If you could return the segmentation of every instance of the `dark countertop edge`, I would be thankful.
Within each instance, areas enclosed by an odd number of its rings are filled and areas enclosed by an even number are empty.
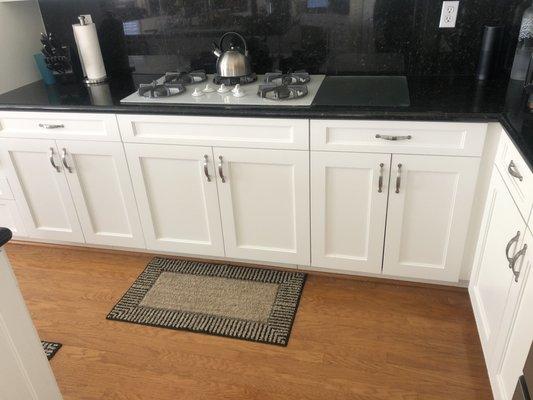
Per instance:
[[[315,106],[286,108],[282,109],[276,108],[233,107],[207,106],[196,107],[184,106],[156,106],[152,105],[126,106],[111,105],[107,106],[85,106],[81,105],[61,106],[28,105],[14,104],[0,104],[0,111],[54,112],[111,113],[159,115],[188,115],[211,116],[249,117],[268,118],[304,118],[327,119],[368,119],[385,120],[389,119],[406,120],[475,122],[497,122],[501,119],[502,113],[470,113],[429,111],[386,110],[380,109],[341,109],[334,107],[330,109]]]

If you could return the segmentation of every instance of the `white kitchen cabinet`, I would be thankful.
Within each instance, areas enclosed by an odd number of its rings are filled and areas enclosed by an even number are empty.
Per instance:
[[[35,238],[67,241],[74,242],[83,242],[84,238],[60,159],[59,153],[54,140],[24,139],[0,139],[0,160],[7,176],[29,237]]]
[[[444,281],[457,281],[459,275],[478,171],[479,159],[467,157],[400,155],[394,154],[392,159],[383,271],[387,275]]]
[[[27,235],[15,201],[13,200],[4,200],[0,199],[0,226],[9,228],[12,232],[15,238],[28,236]]]
[[[311,215],[312,263],[313,267],[329,268],[344,271],[362,272],[379,274],[381,273],[391,154],[382,154],[311,152]]]
[[[212,159],[212,151],[210,147],[140,144],[125,144],[125,148],[146,242],[148,249],[201,255],[224,256],[224,248],[214,166]]]
[[[499,336],[506,333],[511,324],[522,279],[516,282],[513,270],[509,267],[510,261],[519,252],[526,229],[526,225],[498,171],[494,169],[492,177],[480,233],[469,289],[473,309],[489,373],[493,381],[493,370],[501,358],[501,352],[496,350],[498,344]]]
[[[144,248],[144,240],[127,164],[122,143],[87,141],[73,141],[57,140],[57,144],[64,170],[85,238],[86,242],[90,244],[108,245],[140,248]]]
[[[261,261],[310,265],[309,183],[309,153],[305,151],[240,149],[236,148],[215,148],[214,153],[218,171],[217,180],[226,254],[227,257]]]
[[[500,345],[496,348],[503,354],[499,361],[493,367],[492,373],[494,382],[496,400],[511,400],[517,380],[522,373],[527,356],[533,340],[533,320],[532,316],[533,304],[533,277],[531,274],[531,269],[533,262],[533,237],[529,231],[526,234],[524,242],[519,248],[524,249],[524,244],[528,245],[525,254],[517,259],[515,270],[519,272],[518,281],[513,283],[513,286],[520,287],[516,300],[509,301],[517,306],[510,313],[512,322],[507,335],[501,335]]]

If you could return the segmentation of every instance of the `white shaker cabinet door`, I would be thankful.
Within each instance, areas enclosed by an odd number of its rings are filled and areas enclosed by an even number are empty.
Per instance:
[[[72,141],[58,140],[57,144],[63,168],[66,175],[82,228],[87,243],[93,244],[140,248],[144,248],[144,240],[127,164],[122,143],[89,141]]]
[[[402,155],[393,155],[392,161],[384,258],[383,273],[388,275],[422,279],[457,282],[459,275],[478,171],[479,159],[463,157]]]
[[[169,145],[125,144],[125,148],[146,242],[147,249],[199,255],[224,256],[224,250],[214,166],[212,159],[212,151],[210,147],[201,147]]]
[[[305,151],[240,149],[232,148],[215,148],[214,153],[218,171],[217,177],[226,253],[227,257],[251,260],[304,265],[310,264],[309,188],[309,153]]]
[[[347,271],[381,274],[382,262],[390,163],[391,154],[376,154],[329,152],[311,152],[311,186],[312,266]]]
[[[66,179],[58,150],[54,140],[26,139],[0,139],[0,160],[5,170],[29,237],[35,238],[75,242],[85,242],[75,208]]]

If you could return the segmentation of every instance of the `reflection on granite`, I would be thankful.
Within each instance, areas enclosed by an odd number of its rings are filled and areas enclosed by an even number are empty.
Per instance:
[[[78,14],[91,14],[96,22],[107,71],[111,73],[127,69],[128,65],[141,72],[162,73],[170,69],[202,68],[214,73],[216,59],[211,52],[211,44],[227,31],[238,31],[246,37],[252,55],[253,67],[256,73],[263,73],[273,69],[288,70],[305,69],[312,73],[343,74],[431,75],[473,75],[477,63],[483,25],[504,25],[506,29],[504,52],[505,58],[499,64],[509,66],[517,36],[516,27],[527,0],[470,0],[461,2],[457,27],[453,29],[438,29],[442,2],[425,0],[149,0],[39,0],[47,31],[56,33],[63,40],[74,46],[71,24],[76,23]]]

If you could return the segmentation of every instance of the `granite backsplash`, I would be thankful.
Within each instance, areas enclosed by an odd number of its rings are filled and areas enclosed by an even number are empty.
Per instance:
[[[442,1],[436,0],[39,0],[47,32],[55,32],[61,40],[73,45],[72,24],[76,22],[78,14],[91,14],[97,26],[104,58],[109,73],[130,68],[137,74],[149,73],[156,74],[167,71],[204,68],[207,72],[214,72],[216,59],[211,52],[211,44],[227,31],[238,31],[247,38],[255,72],[260,73],[277,69],[285,71],[305,69],[312,73],[343,74],[395,74],[426,76],[440,76],[473,75],[476,69],[483,25],[503,25],[505,29],[499,66],[502,73],[510,68],[522,12],[532,0],[461,0],[456,29],[438,29]]]

